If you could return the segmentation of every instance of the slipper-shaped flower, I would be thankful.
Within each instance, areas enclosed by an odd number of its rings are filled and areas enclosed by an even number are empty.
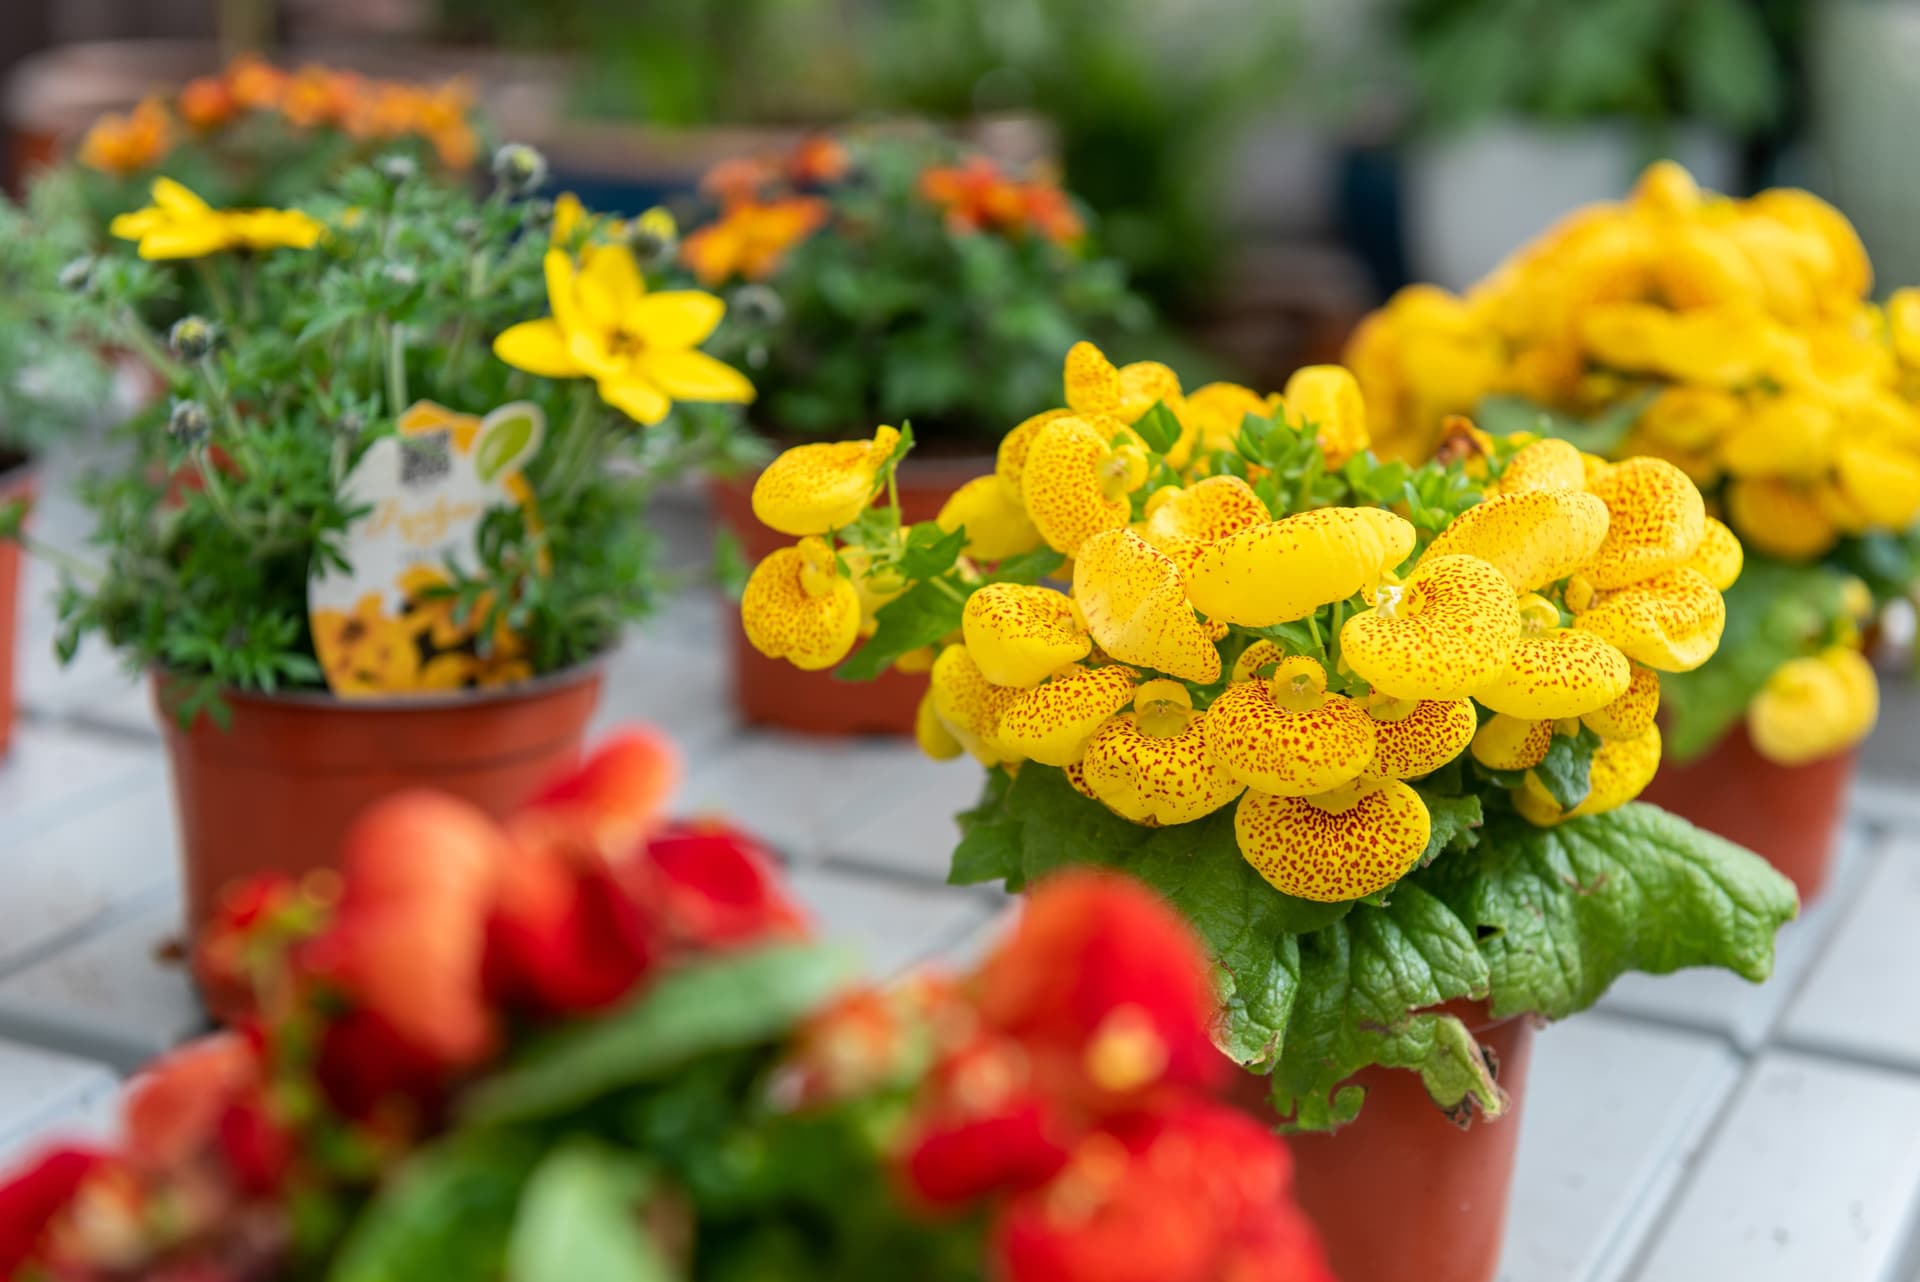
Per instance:
[[[1685,565],[1699,573],[1717,590],[1724,592],[1736,582],[1744,566],[1744,553],[1739,540],[1728,526],[1710,515],[1706,520],[1705,533],[1700,544]]]
[[[1375,751],[1370,773],[1385,778],[1410,779],[1428,775],[1464,752],[1474,738],[1479,722],[1471,700],[1402,700],[1378,696],[1366,702],[1366,710],[1374,723]]]
[[[1304,618],[1321,607],[1373,588],[1411,553],[1417,535],[1409,522],[1385,509],[1336,507],[1311,510],[1241,531],[1206,548],[1189,574],[1188,593],[1194,605],[1211,618],[1248,627],[1263,627]]]
[[[1147,501],[1142,532],[1146,540],[1189,572],[1207,548],[1246,529],[1270,523],[1271,517],[1265,504],[1245,481],[1235,476],[1217,476],[1204,479],[1184,488],[1168,486],[1152,494]]]
[[[797,446],[782,453],[762,473],[752,489],[752,508],[757,519],[771,528],[796,537],[825,534],[853,523],[873,501],[881,470],[893,454],[900,436],[893,427],[881,426],[870,441],[824,442]]]
[[[1605,707],[1583,715],[1581,720],[1594,732],[1607,739],[1635,739],[1654,723],[1660,700],[1660,684],[1656,670],[1635,663],[1627,690]]]
[[[1042,429],[1055,421],[1074,416],[1071,410],[1057,408],[1040,412],[1023,421],[1002,438],[996,453],[995,475],[1010,501],[1024,505],[1023,477],[1027,458],[1034,440]]]
[[[1609,524],[1608,507],[1599,497],[1576,489],[1526,491],[1492,496],[1456,516],[1430,544],[1424,555],[1430,557],[1460,554],[1476,556],[1500,568],[1518,592],[1530,592],[1563,579],[1588,562],[1602,546]]]
[[[1835,470],[1838,484],[1875,529],[1906,530],[1920,511],[1920,460],[1910,450],[1898,448],[1890,442],[1868,441],[1844,441],[1836,451]]]
[[[1498,714],[1479,727],[1469,748],[1475,760],[1491,769],[1508,771],[1530,769],[1544,759],[1551,745],[1556,726],[1552,720],[1530,720]]]
[[[1115,812],[1139,824],[1170,825],[1192,822],[1216,811],[1240,795],[1245,786],[1220,764],[1207,746],[1204,726],[1209,713],[1193,713],[1189,691],[1179,683],[1161,680],[1144,683],[1134,695],[1133,711],[1106,721],[1089,741],[1080,769],[1087,790]]]
[[[1558,438],[1544,438],[1523,447],[1510,458],[1495,487],[1498,493],[1513,494],[1531,491],[1580,490],[1585,489],[1586,467],[1580,451],[1569,442]]]
[[[1237,658],[1231,672],[1231,681],[1238,682],[1256,679],[1265,680],[1273,676],[1279,664],[1287,658],[1287,652],[1276,642],[1265,639],[1256,639],[1247,645]]]
[[[1312,365],[1294,371],[1281,394],[1289,422],[1297,427],[1312,426],[1329,468],[1337,467],[1370,445],[1365,403],[1359,383],[1348,369],[1338,365]]]
[[[1022,497],[1027,513],[1049,546],[1070,557],[1077,555],[1081,544],[1094,535],[1127,526],[1132,515],[1128,495],[1145,482],[1147,471],[1145,452],[1130,446],[1115,447],[1109,442],[1114,434],[1081,417],[1066,417],[1045,424],[1034,437],[1021,470]],[[1114,420],[1098,420],[1110,427]]]
[[[1516,594],[1506,576],[1491,564],[1475,556],[1424,557],[1404,584],[1383,586],[1374,595],[1375,607],[1350,618],[1341,629],[1341,651],[1344,663],[1376,690],[1402,699],[1458,699],[1489,683],[1505,667],[1521,626]]]
[[[1534,594],[1521,601],[1522,628],[1503,671],[1496,679],[1473,692],[1473,697],[1490,710],[1525,719],[1555,719],[1577,717],[1606,707],[1628,690],[1633,672],[1625,654],[1592,633],[1561,627],[1558,607]]]
[[[1373,763],[1376,741],[1373,721],[1356,701],[1326,691],[1324,668],[1310,657],[1294,656],[1281,662],[1272,680],[1231,684],[1207,710],[1204,734],[1216,760],[1236,778],[1254,788],[1277,795],[1302,796],[1324,792],[1360,777]]]
[[[1241,799],[1235,815],[1236,839],[1244,859],[1267,881],[1282,893],[1319,902],[1344,902],[1365,897],[1392,884],[1406,874],[1424,854],[1431,836],[1431,820],[1424,804],[1412,788],[1397,780],[1371,779],[1354,782],[1332,792],[1310,797],[1275,796],[1251,790]]]
[[[1116,664],[1066,671],[1020,694],[1001,715],[995,738],[1005,749],[1046,765],[1061,767],[1080,761],[1095,731],[1133,701],[1138,674],[1131,668]]]
[[[964,529],[968,538],[962,553],[975,561],[992,563],[1036,549],[1043,543],[1040,535],[1018,498],[1010,498],[998,476],[988,475],[969,480],[950,496],[937,515],[936,522],[943,531]]]
[[[1809,488],[1776,478],[1737,478],[1727,487],[1726,502],[1730,522],[1744,544],[1766,554],[1787,560],[1808,560],[1822,555],[1832,548],[1841,535],[1838,524]]]
[[[853,583],[841,574],[831,546],[818,537],[809,537],[792,547],[779,549],[763,559],[750,575],[740,602],[743,631],[756,649],[770,658],[783,659],[803,670],[818,670],[833,666],[846,656],[857,638],[861,620],[861,601]]]
[[[1134,423],[1157,403],[1163,403],[1178,416],[1182,408],[1181,388],[1176,372],[1158,361],[1135,362],[1116,368],[1095,345],[1082,339],[1070,348],[1065,361],[1064,381],[1067,404],[1073,413],[1084,416],[1109,416],[1128,426]]]
[[[1602,589],[1624,587],[1685,564],[1698,548],[1706,533],[1704,504],[1698,488],[1676,465],[1661,459],[1635,456],[1612,467],[1589,484],[1589,489],[1605,503],[1609,517],[1604,540],[1582,573],[1595,587]]]
[[[1773,476],[1804,480],[1819,479],[1833,466],[1840,423],[1831,405],[1803,392],[1756,398],[1738,423],[1718,444],[1719,459],[1726,469],[1737,476]]]
[[[1189,601],[1178,565],[1131,529],[1121,528],[1087,538],[1073,566],[1073,597],[1095,642],[1113,659],[1207,685],[1219,680],[1222,661],[1211,631],[1201,623]]]
[[[1834,647],[1820,654],[1792,659],[1775,671],[1747,709],[1747,727],[1756,749],[1768,760],[1787,766],[1802,765],[1840,752],[1865,738],[1878,718],[1878,684],[1869,662],[1852,647]]]
[[[1004,748],[996,738],[1000,717],[1021,695],[1021,690],[997,685],[988,680],[963,644],[948,645],[934,662],[929,680],[934,713],[957,742],[984,765],[1010,764],[1021,759],[1018,754]]]
[[[1589,774],[1590,794],[1571,811],[1564,811],[1531,771],[1511,796],[1516,809],[1536,826],[1549,827],[1567,818],[1605,813],[1633,801],[1653,779],[1660,763],[1662,742],[1658,726],[1649,726],[1641,735],[1631,739],[1605,740],[1592,756]]]
[[[1725,602],[1719,593],[1701,573],[1683,566],[1626,588],[1599,594],[1575,621],[1575,628],[1595,634],[1634,661],[1664,672],[1688,672],[1704,663],[1716,651],[1726,620]]]
[[[924,692],[916,707],[914,735],[917,744],[929,759],[942,761],[957,758],[965,752],[964,747],[939,717],[934,705],[932,692],[930,688]]]
[[[1089,656],[1093,641],[1081,622],[1073,601],[1064,594],[1043,586],[996,582],[982,587],[970,594],[962,613],[962,634],[971,655],[986,678],[998,685],[1020,688],[1035,686],[1052,674]]]

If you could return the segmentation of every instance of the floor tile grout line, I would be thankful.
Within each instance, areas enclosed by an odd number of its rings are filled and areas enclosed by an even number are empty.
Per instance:
[[[171,880],[160,880],[118,901],[110,907],[58,932],[18,954],[7,957],[0,965],[0,981],[5,981],[84,945],[107,931],[133,920],[140,914],[166,901],[173,884]]]

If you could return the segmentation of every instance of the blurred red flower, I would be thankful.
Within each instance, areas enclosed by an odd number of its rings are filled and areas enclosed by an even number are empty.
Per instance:
[[[770,937],[805,935],[809,927],[804,913],[784,894],[773,858],[750,837],[738,830],[717,823],[675,826],[652,839],[641,858],[642,899],[655,906],[665,930],[677,944],[699,950],[721,949]]]
[[[36,1257],[53,1219],[68,1206],[81,1184],[108,1160],[103,1152],[79,1146],[61,1146],[44,1151],[0,1183],[0,1280],[11,1279],[24,1264]]]

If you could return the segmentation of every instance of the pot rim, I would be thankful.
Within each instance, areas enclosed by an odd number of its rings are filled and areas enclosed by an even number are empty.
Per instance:
[[[441,694],[390,695],[373,698],[344,699],[329,692],[302,690],[268,692],[222,686],[222,697],[235,702],[296,707],[320,708],[337,713],[388,713],[400,711],[438,711],[531,700],[603,677],[613,652],[609,649],[581,662],[508,685],[461,692],[456,698]],[[182,678],[166,668],[153,667],[146,673],[157,694],[163,696],[169,682]]]

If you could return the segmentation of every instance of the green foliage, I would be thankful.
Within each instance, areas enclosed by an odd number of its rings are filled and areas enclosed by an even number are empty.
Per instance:
[[[673,1282],[679,1276],[641,1224],[638,1214],[652,1189],[647,1168],[636,1156],[584,1138],[569,1140],[545,1157],[528,1182],[518,1208],[508,1249],[506,1276],[517,1282]]]
[[[1728,616],[1719,648],[1711,660],[1692,672],[1662,675],[1661,698],[1665,724],[1664,753],[1683,762],[1705,753],[1743,717],[1749,704],[1783,662],[1824,649],[1851,626],[1847,602],[1849,575],[1828,565],[1783,562],[1749,554],[1740,579],[1723,594]]]
[[[529,1135],[465,1130],[413,1153],[359,1218],[327,1274],[328,1282],[389,1282],[397,1278],[432,1277],[452,1282],[485,1282],[497,1278],[523,1188],[541,1154],[538,1143]]]
[[[762,332],[742,331],[713,350],[750,370],[761,392],[755,418],[767,431],[786,437],[838,436],[876,424],[912,419],[939,440],[989,442],[1041,407],[1058,403],[1062,356],[1080,338],[1102,341],[1147,324],[1146,306],[1127,289],[1125,271],[1114,261],[1086,256],[1083,246],[1061,245],[1036,232],[972,231],[954,228],[918,188],[923,169],[960,161],[961,150],[934,137],[876,137],[853,140],[854,176],[822,193],[833,207],[830,223],[788,252],[768,283],[780,296],[779,317]]]
[[[104,410],[109,384],[108,369],[99,352],[85,341],[84,304],[62,281],[89,272],[87,235],[48,204],[43,187],[34,189],[25,208],[0,198],[0,451],[33,454],[65,435],[86,427]]]
[[[1418,99],[1416,118],[1425,125],[1458,128],[1499,116],[1519,116],[1555,124],[1621,117],[1652,126],[1695,118],[1738,135],[1756,132],[1778,118],[1786,88],[1779,51],[1773,47],[1760,8],[1746,0],[1402,0],[1397,16]]]

